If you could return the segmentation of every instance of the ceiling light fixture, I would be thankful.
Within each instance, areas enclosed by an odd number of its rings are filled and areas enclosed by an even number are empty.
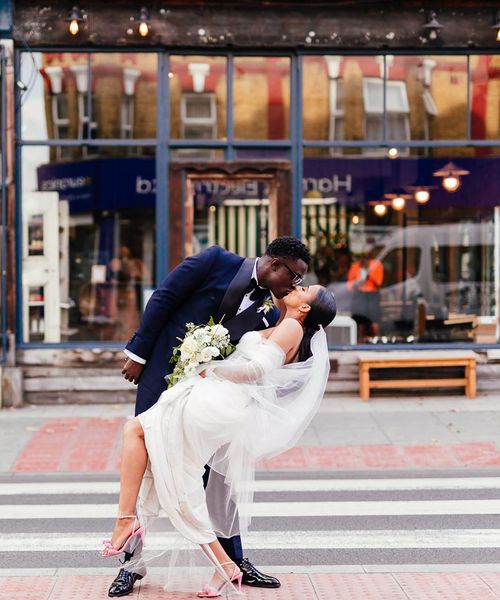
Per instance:
[[[416,190],[414,196],[417,203],[422,204],[426,204],[430,199],[430,193],[428,190],[424,189],[418,189],[420,190]]]
[[[398,189],[393,192],[384,194],[384,198],[390,201],[392,208],[397,211],[401,211],[406,205],[406,200],[411,199],[412,195],[407,193],[402,189]]]
[[[69,22],[69,32],[73,35],[77,35],[80,30],[80,23],[84,22],[84,17],[81,10],[75,5],[72,9],[70,15],[66,20],[66,22]]]
[[[397,196],[392,200],[391,204],[394,210],[398,211],[402,210],[405,206],[406,202],[404,198],[401,196]]]
[[[149,21],[149,15],[148,11],[146,7],[141,7],[140,11],[139,22],[139,26],[138,31],[141,36],[144,37],[148,36],[150,30]]]
[[[461,176],[465,176],[471,174],[468,170],[460,168],[451,161],[443,167],[432,174],[437,177],[442,177],[442,185],[445,190],[452,193],[458,190],[461,185]]]
[[[495,13],[494,20],[494,24],[491,28],[495,30],[496,30],[496,41],[500,43],[500,10],[499,10]]]
[[[428,16],[428,21],[422,26],[428,32],[428,36],[430,40],[436,40],[441,29],[445,28],[437,19],[437,15],[435,11],[431,11]]]

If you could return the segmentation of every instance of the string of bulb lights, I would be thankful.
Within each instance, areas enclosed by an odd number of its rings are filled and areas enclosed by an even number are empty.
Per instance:
[[[437,40],[441,32],[446,26],[442,24],[438,20],[436,11],[430,11],[428,15],[425,23],[422,27],[424,33],[429,40],[433,41]],[[69,33],[74,36],[78,35],[81,29],[81,25],[85,22],[87,14],[84,10],[74,5],[69,16],[66,20],[69,24]],[[137,17],[130,17],[131,22],[137,21],[137,33],[142,37],[147,37],[151,29],[149,12],[145,6],[141,7]],[[495,33],[496,41],[500,42],[500,10],[497,10],[494,15],[492,28]],[[135,31],[133,27],[126,30],[129,35]],[[390,150],[395,151],[397,157],[397,149],[391,148]]]
[[[421,184],[421,185],[405,186],[404,190],[397,190],[391,193],[384,194],[384,199],[375,201],[368,203],[373,206],[374,213],[379,217],[384,217],[387,213],[389,207],[398,212],[404,209],[408,200],[414,198],[418,205],[425,205],[430,199],[430,191],[437,186]],[[470,174],[470,171],[460,167],[451,161],[439,169],[433,172],[433,176],[442,178],[441,184],[444,190],[450,193],[456,192],[461,186],[461,178]]]
[[[81,30],[81,26],[87,19],[87,13],[76,5],[72,9],[69,16],[66,20],[69,24],[68,30],[71,35],[75,36],[79,34]],[[133,23],[137,20],[137,33],[142,37],[147,37],[150,32],[150,20],[149,13],[146,7],[141,7],[137,17],[131,16],[129,20]],[[134,33],[134,27],[129,27],[126,32],[130,35]]]

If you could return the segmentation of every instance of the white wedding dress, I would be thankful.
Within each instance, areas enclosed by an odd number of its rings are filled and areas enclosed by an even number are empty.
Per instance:
[[[207,544],[219,537],[229,537],[247,530],[251,515],[255,463],[260,459],[277,454],[295,445],[316,411],[324,393],[329,371],[329,360],[325,333],[321,328],[311,339],[312,356],[306,361],[284,365],[285,354],[280,347],[257,332],[248,332],[241,339],[234,353],[224,361],[213,361],[199,368],[206,370],[206,377],[193,376],[181,381],[163,393],[155,405],[139,416],[144,432],[149,461],[140,492],[138,504],[139,518],[146,527],[146,550],[149,530],[156,517],[167,516],[175,529],[193,544]],[[202,479],[207,463],[212,468],[206,493]]]

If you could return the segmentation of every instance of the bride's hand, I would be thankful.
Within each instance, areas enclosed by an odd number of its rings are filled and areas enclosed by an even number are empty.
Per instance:
[[[199,375],[201,377],[205,378],[206,376],[206,370],[204,370],[200,372]]]

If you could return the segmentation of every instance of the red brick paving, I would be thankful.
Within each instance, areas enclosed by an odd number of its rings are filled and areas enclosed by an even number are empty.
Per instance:
[[[279,575],[283,586],[278,590],[245,588],[245,595],[250,600],[334,600],[500,600],[500,573],[321,573],[317,574],[293,574]],[[110,581],[110,576],[81,575],[83,576],[22,577],[0,577],[0,600],[96,600],[107,597],[107,591]],[[169,593],[164,591],[160,580],[151,577],[148,582],[144,581],[136,585],[133,593],[127,597],[132,600],[191,600],[196,597],[193,593]]]
[[[119,457],[119,442],[124,420],[123,418],[104,419],[100,418],[67,418],[46,421],[36,433],[21,452],[12,470],[16,472],[114,472],[118,469]]]
[[[364,600],[408,600],[407,596],[391,574],[344,574],[340,573],[336,574],[311,574],[311,578],[318,600],[350,600],[358,598]]]
[[[500,449],[495,443],[464,443],[466,444],[391,445],[298,446],[274,458],[262,461],[258,467],[265,469],[285,470],[302,469],[373,469],[479,467],[500,465]],[[67,418],[46,421],[22,450],[12,468],[13,472],[35,473],[50,472],[117,472],[119,465],[121,432],[125,418]]]
[[[0,600],[49,600],[55,581],[55,577],[6,577],[0,579]]]
[[[429,600],[498,600],[499,596],[492,591],[483,577],[489,574],[459,573],[417,573],[413,574],[398,574],[394,576],[407,595],[410,600],[418,600],[422,599]]]

